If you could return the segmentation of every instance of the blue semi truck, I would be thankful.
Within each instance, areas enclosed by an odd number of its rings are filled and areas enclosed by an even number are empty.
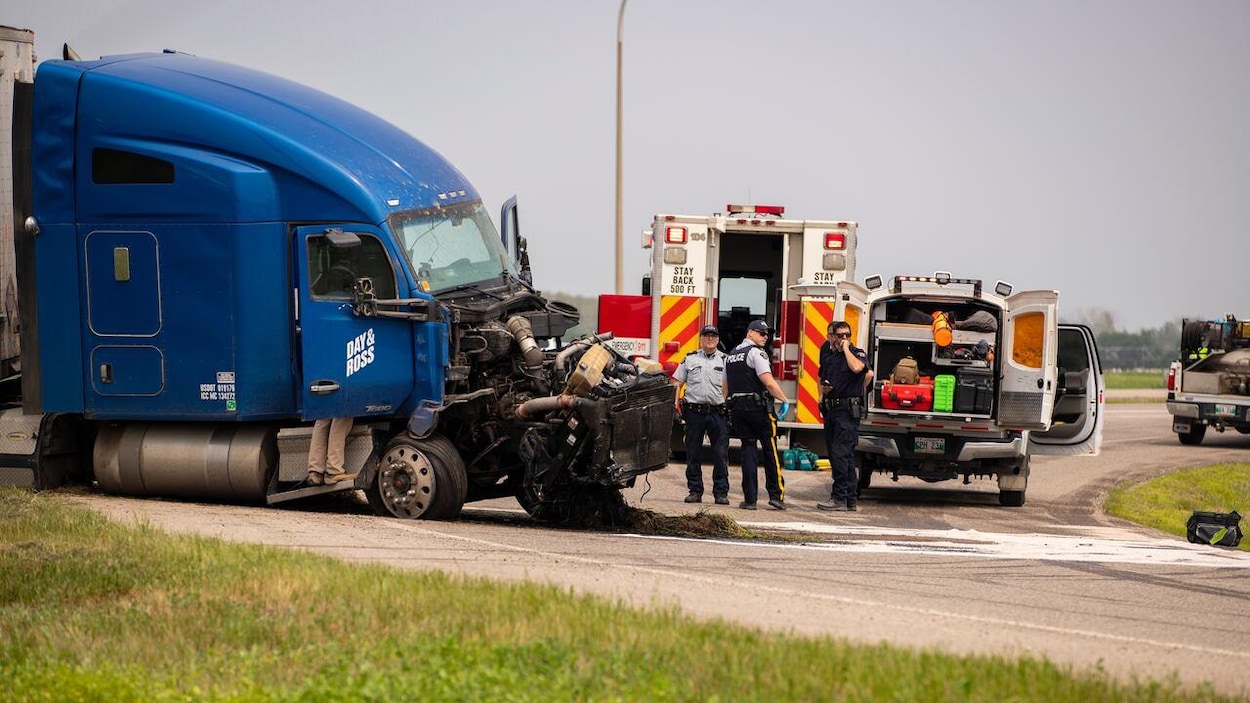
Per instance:
[[[659,365],[629,361],[593,335],[562,343],[579,318],[574,307],[544,298],[532,285],[514,199],[503,207],[500,235],[472,184],[443,157],[410,135],[350,103],[258,71],[172,51],[78,60],[66,47],[66,58],[6,70],[13,109],[2,114],[12,135],[10,270],[0,283],[19,303],[1,322],[13,348],[3,361],[7,406],[0,414],[0,482],[49,487],[80,478],[110,493],[276,503],[336,491],[362,489],[378,514],[409,518],[451,518],[469,501],[514,495],[533,516],[559,519],[584,503],[603,504],[640,475],[666,465],[674,393]],[[318,487],[305,483],[311,421],[346,415],[357,419],[346,450],[354,482]],[[6,57],[20,56],[24,30],[5,30]]]

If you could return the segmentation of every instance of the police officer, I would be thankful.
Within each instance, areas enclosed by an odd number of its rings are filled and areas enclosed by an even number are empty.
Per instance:
[[[687,456],[686,475],[689,493],[684,501],[688,503],[701,503],[704,490],[701,468],[703,442],[706,434],[711,445],[713,466],[712,487],[715,504],[727,505],[729,488],[727,460],[728,440],[728,423],[724,411],[725,354],[718,349],[719,333],[715,326],[707,325],[700,332],[700,349],[689,352],[674,372],[672,381],[679,389],[684,384],[686,388],[684,395],[678,402],[678,410],[685,421],[685,444]]]
[[[772,412],[773,399],[782,403],[782,416],[788,407],[789,402],[772,374],[769,357],[764,348],[768,339],[769,327],[762,319],[749,322],[746,337],[740,345],[727,354],[726,371],[727,394],[735,434],[741,439],[742,485],[744,499],[739,508],[755,510],[758,491],[758,458],[756,441],[762,444],[766,487],[769,497],[769,506],[784,511],[784,481],[781,474],[776,445],[776,418]]]
[[[816,504],[820,510],[857,511],[857,478],[854,456],[860,419],[860,405],[873,376],[865,351],[851,344],[851,327],[844,321],[833,321],[827,328],[828,339],[820,349],[818,374],[822,391],[821,408],[824,421],[824,435],[832,471],[833,482],[830,501]]]

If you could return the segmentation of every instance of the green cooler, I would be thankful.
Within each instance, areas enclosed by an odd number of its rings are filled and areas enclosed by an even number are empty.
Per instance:
[[[949,374],[940,374],[935,377],[934,382],[934,395],[933,410],[936,412],[952,412],[954,404],[954,396],[956,381],[955,375]]]

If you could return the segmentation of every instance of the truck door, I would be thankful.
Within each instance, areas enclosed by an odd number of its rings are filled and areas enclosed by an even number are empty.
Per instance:
[[[412,322],[396,319],[356,316],[352,309],[352,288],[357,277],[372,277],[378,299],[396,298],[396,273],[383,244],[382,234],[376,227],[354,224],[299,227],[294,238],[299,359],[301,414],[305,419],[392,414],[408,397],[414,386],[414,356]]]
[[[1058,389],[1051,418],[1052,424],[1050,430],[1030,434],[1030,452],[1037,454],[1099,454],[1104,418],[1104,383],[1100,360],[1093,332],[1085,325],[1060,325],[1058,329]]]
[[[1058,294],[1054,291],[1025,291],[1008,297],[1002,341],[1003,347],[999,352],[1001,375],[998,392],[998,423],[1011,429],[1044,430],[1050,426],[1057,381],[1057,316]]]

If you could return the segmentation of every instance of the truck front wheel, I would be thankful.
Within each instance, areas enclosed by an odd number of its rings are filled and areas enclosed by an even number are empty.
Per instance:
[[[1184,445],[1197,445],[1201,443],[1206,433],[1207,425],[1195,423],[1190,425],[1189,431],[1177,433],[1180,443]]]
[[[375,513],[382,516],[405,518],[450,519],[458,515],[466,500],[468,483],[465,467],[460,455],[449,441],[441,437],[419,440],[402,436],[391,441],[382,455],[375,478],[366,490],[366,496]]]

